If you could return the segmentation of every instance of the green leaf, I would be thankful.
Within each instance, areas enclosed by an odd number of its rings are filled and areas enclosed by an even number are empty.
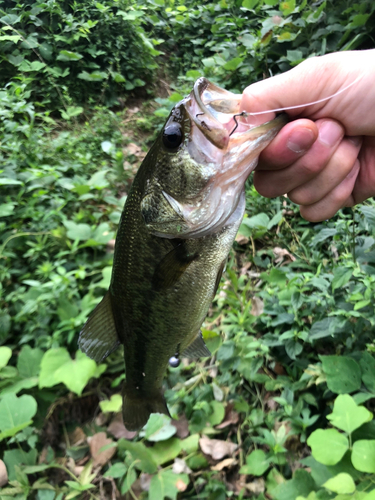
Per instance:
[[[60,50],[58,57],[57,55],[57,60],[66,61],[76,61],[81,59],[84,57],[80,54],[75,52],[73,52],[66,50]]]
[[[9,347],[5,346],[1,346],[0,349],[0,369],[1,369],[6,366],[8,362],[11,357],[12,353],[12,351]]]
[[[0,41],[10,41],[14,43],[16,43],[23,38],[19,35],[1,35],[0,37]]]
[[[354,492],[356,488],[353,478],[349,474],[345,473],[340,473],[326,482],[322,485],[329,490],[339,494],[350,494]]]
[[[353,466],[359,471],[374,474],[375,472],[375,440],[357,440],[353,445],[351,458]]]
[[[144,15],[144,12],[142,11],[133,10],[131,11],[125,12],[121,10],[118,10],[117,15],[122,17],[125,20],[133,21],[139,17],[140,17]]]
[[[359,211],[364,215],[366,221],[370,227],[370,228],[374,229],[375,227],[375,207],[363,205],[359,207]]]
[[[99,405],[103,413],[115,412],[116,413],[120,411],[122,407],[122,398],[121,394],[115,394],[111,396],[110,400],[106,400],[100,401]]]
[[[107,471],[104,475],[104,477],[120,478],[120,477],[124,476],[128,469],[127,468],[125,464],[121,462],[120,462],[113,464]]]
[[[312,477],[306,470],[302,469],[298,469],[294,474],[292,479],[283,483],[279,484],[276,488],[272,490],[272,498],[279,500],[289,500],[296,499],[299,495],[308,497],[307,496],[315,487],[315,483]]]
[[[29,378],[38,376],[40,370],[40,366],[41,360],[43,356],[43,351],[38,348],[32,349],[29,345],[25,345],[21,350],[18,357],[17,364],[18,371],[21,377],[25,378]]]
[[[150,449],[146,447],[143,443],[139,442],[133,443],[124,439],[120,439],[118,442],[118,449],[128,451],[131,455],[134,460],[139,460],[139,463],[137,463],[137,467],[144,472],[150,474],[154,474],[157,470],[157,464],[152,453]]]
[[[368,390],[375,393],[375,360],[371,354],[365,351],[362,354],[360,361],[360,366],[362,370],[362,380]]]
[[[286,16],[292,13],[294,10],[296,6],[295,4],[295,0],[287,0],[280,3],[280,7],[283,14],[284,15]]]
[[[51,387],[60,383],[64,383],[68,389],[80,396],[91,377],[95,376],[97,367],[96,363],[80,351],[77,351],[74,361],[65,348],[49,349],[44,355],[41,362],[41,368],[39,380],[39,388]]]
[[[349,447],[349,443],[347,437],[334,429],[328,429],[326,430],[318,429],[311,434],[306,443],[311,447],[313,457],[319,462],[325,465],[334,465],[340,461]]]
[[[92,231],[90,226],[86,224],[82,223],[78,224],[72,221],[64,221],[63,223],[67,230],[67,236],[73,240],[81,240],[85,241],[90,239],[92,235]]]
[[[237,69],[241,64],[243,61],[243,59],[239,57],[235,57],[227,62],[222,66],[223,68],[224,69],[228,71],[233,71]]]
[[[15,467],[23,465],[35,466],[38,453],[37,449],[33,449],[27,452],[21,449],[15,449],[11,450],[4,451],[4,460],[8,472],[9,480],[12,481],[16,480],[16,474]]]
[[[223,421],[225,414],[225,409],[223,403],[218,401],[211,401],[210,405],[212,409],[212,413],[208,416],[208,420],[212,426],[215,426],[219,424]],[[219,389],[221,388],[217,388],[216,391]]]
[[[73,117],[77,116],[83,113],[84,110],[83,107],[77,106],[69,106],[65,109],[67,110],[61,110],[61,114],[62,116],[65,120],[69,120]]]
[[[353,270],[346,267],[337,267],[334,271],[334,276],[332,282],[332,289],[334,290],[338,288],[342,288],[350,279],[353,273]]]
[[[367,21],[371,14],[358,14],[354,16],[352,21],[349,26],[352,28],[361,26],[365,25]]]
[[[19,380],[17,380],[10,385],[2,389],[2,395],[11,393],[16,394],[25,389],[29,389],[38,385],[38,381],[39,381],[38,377],[29,377],[31,378],[26,378]]]
[[[349,393],[353,392],[359,389],[361,385],[361,371],[357,362],[351,358],[344,356],[320,356],[322,363],[323,370],[326,376],[328,388],[333,392],[338,394]]]
[[[7,337],[9,333],[11,326],[11,319],[10,315],[3,311],[1,312],[0,310],[0,341],[4,341]]]
[[[350,395],[344,394],[337,397],[334,404],[333,411],[327,418],[331,421],[332,425],[350,434],[355,430],[365,423],[371,421],[373,417],[372,413],[362,406],[358,406]]]
[[[107,78],[107,73],[103,72],[97,71],[91,73],[85,72],[87,71],[83,71],[77,75],[79,79],[81,79],[87,81],[96,82],[101,81]]]
[[[259,0],[243,0],[242,5],[242,7],[249,10],[253,10],[259,2]]]
[[[186,485],[189,483],[189,478],[187,474],[176,474],[171,471],[166,470],[162,470],[156,475],[152,477],[150,485],[149,494],[149,500],[162,500],[168,498],[171,500],[176,500],[178,494],[180,490],[177,485],[180,481]]]
[[[3,203],[5,204],[0,204],[0,217],[6,217],[12,214],[13,214],[15,205],[14,203]]]
[[[249,474],[257,476],[263,475],[265,471],[269,468],[270,464],[267,459],[264,450],[254,450],[246,459],[246,465],[242,466],[239,472],[241,474]]]
[[[185,451],[187,455],[191,454],[199,449],[199,434],[194,434],[190,436],[181,441],[180,442],[182,450],[184,450]]]
[[[176,427],[171,424],[171,418],[163,414],[157,414],[152,414],[151,415],[144,429],[144,435],[146,439],[152,442],[155,442],[167,440],[175,434],[177,430]]]
[[[175,458],[180,454],[182,447],[182,443],[179,439],[175,438],[170,438],[169,440],[157,442],[151,449],[152,455],[154,458],[155,462],[159,465],[172,461]]]
[[[18,397],[14,394],[7,394],[0,400],[0,429],[2,433],[7,432],[7,435],[14,435],[29,424],[36,413],[37,409],[37,404],[34,398],[29,395],[25,395]]]

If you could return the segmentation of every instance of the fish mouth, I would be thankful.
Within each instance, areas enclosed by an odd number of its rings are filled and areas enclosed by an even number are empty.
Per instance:
[[[197,128],[210,143],[222,150],[227,150],[244,143],[255,139],[259,136],[265,134],[269,131],[276,134],[288,121],[286,113],[281,114],[274,119],[260,125],[256,123],[257,119],[251,116],[251,113],[241,113],[240,106],[242,95],[236,94],[219,87],[202,76],[195,83],[186,107],[189,117]]]

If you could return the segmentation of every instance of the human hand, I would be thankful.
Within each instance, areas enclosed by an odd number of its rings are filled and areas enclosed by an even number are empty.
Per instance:
[[[289,198],[300,206],[301,215],[309,221],[319,221],[332,217],[342,206],[352,206],[375,195],[375,50],[336,53],[307,60],[295,68],[283,74],[254,84],[245,89],[240,109],[250,113],[305,104],[333,95],[359,78],[356,83],[340,94],[327,101],[288,111],[288,115],[295,120],[286,125],[261,155],[258,166],[254,174],[254,185],[261,195],[272,197],[287,193]],[[267,119],[272,119],[272,115],[261,115],[263,123]]]

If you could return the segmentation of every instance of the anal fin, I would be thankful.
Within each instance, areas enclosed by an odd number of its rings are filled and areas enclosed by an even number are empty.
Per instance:
[[[80,333],[78,343],[81,350],[88,356],[98,362],[103,360],[119,346],[120,342],[117,333],[113,316],[112,309],[110,292],[108,291],[100,303],[96,307],[83,327]]]
[[[183,351],[182,356],[185,356],[191,358],[206,357],[211,356],[211,353],[204,342],[203,337],[201,332],[200,330],[197,336],[193,342]]]

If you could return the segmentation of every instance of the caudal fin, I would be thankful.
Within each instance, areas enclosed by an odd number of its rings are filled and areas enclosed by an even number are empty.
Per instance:
[[[142,391],[135,393],[134,389],[129,389],[125,382],[123,389],[123,419],[125,427],[130,431],[139,431],[147,422],[151,413],[161,413],[170,416],[163,394],[159,390],[155,390],[152,394],[148,393],[146,394]]]

